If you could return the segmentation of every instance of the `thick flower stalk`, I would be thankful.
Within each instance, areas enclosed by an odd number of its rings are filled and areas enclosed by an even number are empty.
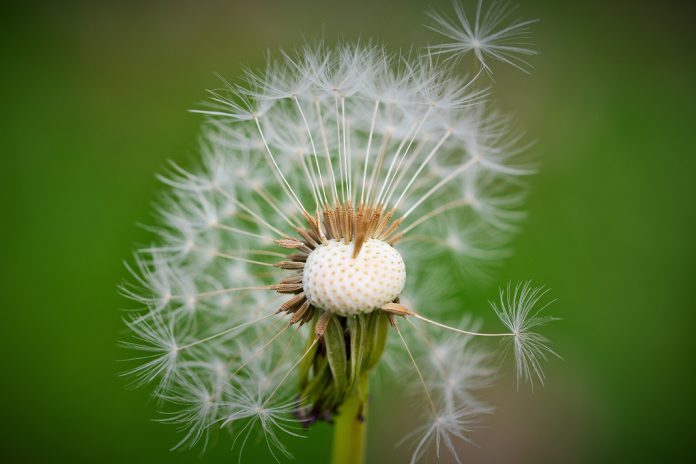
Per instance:
[[[143,352],[130,372],[136,385],[151,384],[164,412],[163,421],[177,424],[184,434],[177,447],[207,443],[212,432],[228,430],[240,451],[257,430],[276,459],[289,454],[277,433],[298,434],[317,420],[335,422],[334,462],[362,462],[371,373],[380,366],[394,366],[399,356],[409,364],[395,366],[401,373],[410,371],[408,389],[423,398],[424,425],[413,434],[414,462],[424,456],[430,445],[443,446],[456,457],[456,441],[467,440],[469,428],[490,409],[475,396],[495,375],[483,345],[474,344],[473,338],[499,338],[513,342],[518,378],[543,380],[540,363],[550,352],[545,338],[531,330],[550,320],[537,314],[545,291],[526,284],[508,287],[492,307],[506,327],[495,333],[480,332],[480,323],[464,318],[460,308],[446,308],[474,276],[507,254],[504,246],[524,215],[518,209],[524,195],[523,177],[533,173],[533,166],[525,160],[521,134],[509,128],[511,119],[489,108],[484,80],[491,69],[486,57],[520,65],[519,56],[533,53],[509,42],[526,33],[527,21],[497,29],[506,18],[500,5],[482,11],[480,3],[473,24],[458,5],[455,23],[436,15],[436,27],[458,43],[431,47],[418,57],[393,54],[374,44],[311,45],[269,61],[264,72],[247,72],[242,82],[211,91],[210,106],[196,111],[208,115],[201,142],[202,166],[188,171],[176,165],[161,180],[172,188],[158,206],[157,241],[136,253],[135,282],[123,286],[125,294],[146,308],[127,321],[133,339],[125,345]],[[461,56],[471,50],[481,63],[473,74],[464,74]]]

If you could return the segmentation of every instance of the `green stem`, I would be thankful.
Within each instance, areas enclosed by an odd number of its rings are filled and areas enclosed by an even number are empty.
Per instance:
[[[357,387],[340,407],[339,412],[335,419],[333,444],[331,464],[363,464],[365,460],[365,452],[367,421],[367,400],[369,388],[369,371],[361,373]]]

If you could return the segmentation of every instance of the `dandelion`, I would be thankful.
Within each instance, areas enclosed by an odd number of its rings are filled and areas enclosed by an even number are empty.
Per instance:
[[[500,4],[483,11],[480,2],[472,26],[460,5],[454,5],[460,23],[450,23],[435,15],[436,28],[457,44],[430,47],[421,55],[394,54],[373,43],[326,45],[321,42],[269,59],[263,72],[246,71],[242,82],[211,90],[208,106],[194,111],[208,117],[201,139],[201,166],[188,170],[173,163],[160,178],[170,189],[158,205],[154,243],[137,251],[132,283],[123,285],[123,293],[143,308],[126,320],[130,337],[123,345],[138,352],[129,371],[135,386],[151,385],[164,415],[161,421],[177,425],[183,435],[175,447],[207,446],[211,434],[227,429],[239,453],[257,432],[277,462],[290,456],[280,434],[298,435],[319,420],[334,423],[333,461],[337,463],[363,462],[371,376],[381,365],[412,373],[404,389],[422,399],[423,425],[410,435],[414,462],[423,459],[430,450],[450,452],[457,461],[457,442],[470,440],[469,432],[492,408],[477,397],[498,375],[484,341],[498,338],[512,343],[519,381],[544,380],[540,362],[554,353],[537,329],[552,318],[539,314],[546,291],[527,284],[506,287],[492,307],[506,329],[483,333],[480,322],[464,316],[452,295],[507,254],[507,244],[525,215],[519,209],[525,195],[524,178],[535,170],[525,155],[524,135],[512,128],[510,119],[490,108],[484,73],[467,74],[452,56],[473,49],[484,68],[490,71],[487,55],[518,66],[517,57],[532,54],[527,49],[503,44],[526,33],[527,21],[498,29],[506,16]]]

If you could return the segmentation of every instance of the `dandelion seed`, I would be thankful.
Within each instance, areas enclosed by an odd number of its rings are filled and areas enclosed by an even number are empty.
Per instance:
[[[473,24],[458,5],[455,9],[460,25],[435,16],[442,32],[457,43],[431,47],[425,56],[394,54],[373,43],[342,44],[332,48],[321,42],[268,58],[263,71],[246,70],[241,83],[222,82],[222,88],[210,91],[210,105],[193,111],[208,116],[201,138],[202,162],[191,170],[172,163],[160,179],[170,190],[156,206],[155,243],[137,251],[132,282],[122,285],[122,293],[144,308],[126,321],[131,338],[123,346],[139,352],[128,372],[136,386],[152,384],[166,423],[176,424],[183,435],[174,447],[205,446],[216,429],[229,429],[239,454],[258,432],[276,461],[291,456],[280,434],[299,435],[296,430],[322,420],[335,423],[334,455],[362,456],[365,425],[371,375],[379,365],[392,365],[399,373],[414,372],[416,380],[403,389],[419,396],[426,421],[413,435],[413,462],[424,458],[431,448],[448,450],[457,461],[456,441],[468,441],[471,428],[492,409],[477,397],[496,376],[486,342],[498,337],[513,344],[518,381],[544,380],[540,362],[553,353],[536,329],[553,318],[537,314],[545,290],[526,284],[508,288],[493,307],[506,329],[482,333],[480,324],[457,316],[455,325],[446,322],[454,312],[462,314],[453,296],[491,264],[507,256],[506,246],[521,222],[525,179],[536,167],[525,158],[525,137],[512,127],[510,118],[491,109],[482,70],[467,74],[450,56],[473,51],[489,73],[488,57],[522,66],[519,57],[533,52],[509,42],[525,36],[529,22],[513,22],[503,27],[507,11],[498,3],[485,10],[479,3]]]
[[[545,303],[542,307],[537,306],[548,290],[542,287],[532,287],[530,281],[522,284],[517,284],[513,289],[509,283],[507,289],[500,292],[499,303],[491,302],[492,307],[502,322],[514,335],[513,340],[518,381],[523,380],[531,382],[535,376],[543,386],[544,375],[540,362],[547,359],[548,355],[559,356],[549,346],[549,339],[531,330],[557,319],[550,316],[543,316],[539,314],[551,303]]]
[[[162,395],[161,399],[178,408],[173,412],[163,412],[163,417],[160,422],[177,425],[184,436],[172,449],[187,447],[192,448],[202,441],[202,448],[206,449],[209,439],[210,432],[209,423],[217,417],[220,405],[219,399],[223,392],[224,385],[217,384],[207,385],[200,374],[188,375],[184,371],[176,378],[176,383],[169,388],[167,392]]]
[[[438,54],[444,53],[462,55],[473,52],[482,67],[490,73],[491,69],[486,59],[491,58],[511,65],[525,72],[529,72],[530,65],[524,57],[535,55],[539,52],[534,50],[528,40],[530,36],[530,26],[539,20],[514,20],[506,23],[514,9],[502,1],[492,0],[487,8],[482,0],[478,0],[475,14],[473,20],[465,11],[461,4],[453,1],[456,19],[452,20],[441,14],[431,13],[431,18],[436,22],[431,28],[454,42],[432,46],[433,53]]]
[[[470,442],[467,436],[482,415],[488,411],[472,409],[467,407],[453,408],[446,406],[426,419],[425,423],[422,427],[406,438],[410,439],[417,438],[410,463],[414,464],[423,458],[429,449],[435,448],[436,457],[439,458],[442,447],[448,451],[457,463],[461,463],[457,453],[455,443],[459,441]]]

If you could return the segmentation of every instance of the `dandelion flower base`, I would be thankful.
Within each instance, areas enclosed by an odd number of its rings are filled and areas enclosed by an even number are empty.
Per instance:
[[[353,257],[355,244],[331,240],[312,251],[308,256],[303,275],[304,292],[307,298],[317,307],[338,315],[349,316],[372,312],[393,301],[399,296],[405,285],[405,267],[403,259],[397,250],[383,241],[371,238],[363,246],[361,251],[357,257]]]

